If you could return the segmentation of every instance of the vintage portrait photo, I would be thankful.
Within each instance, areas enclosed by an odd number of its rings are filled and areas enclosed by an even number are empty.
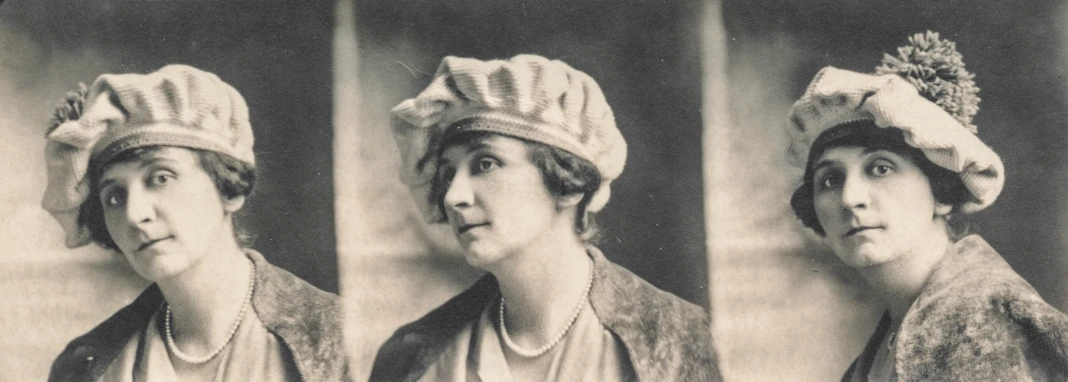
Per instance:
[[[0,381],[1068,381],[1068,73],[1068,2],[961,1],[513,0],[177,0],[0,0],[0,332]]]

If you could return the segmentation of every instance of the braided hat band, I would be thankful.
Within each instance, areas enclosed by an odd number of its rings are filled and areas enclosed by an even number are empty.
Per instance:
[[[445,57],[430,85],[416,97],[402,102],[392,110],[392,128],[403,162],[401,178],[410,188],[426,218],[432,222],[442,221],[441,212],[427,201],[426,196],[437,169],[437,155],[446,136],[462,131],[483,131],[529,140],[562,149],[594,164],[602,178],[601,188],[595,193],[586,209],[593,212],[601,210],[610,199],[610,183],[622,174],[626,156],[626,143],[616,126],[614,116],[599,86],[590,76],[559,61],[532,55],[520,55],[507,60],[484,61],[471,58]]]

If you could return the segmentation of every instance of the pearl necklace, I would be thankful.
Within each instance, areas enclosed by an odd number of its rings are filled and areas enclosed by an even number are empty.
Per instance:
[[[582,309],[586,305],[588,294],[591,288],[593,279],[593,265],[591,259],[591,266],[587,283],[578,304],[574,309],[564,328],[548,343],[534,350],[527,350],[522,348],[517,344],[512,341],[508,334],[505,324],[505,300],[502,295],[499,307],[499,324],[504,342],[509,349],[519,355],[526,358],[535,358],[545,354],[559,343],[565,336],[573,325]]]
[[[165,319],[166,344],[168,349],[178,358],[183,361],[190,364],[200,364],[208,362],[221,352],[227,346],[234,336],[249,306],[254,289],[255,283],[255,266],[250,262],[251,273],[250,277],[248,290],[236,320],[232,325],[226,338],[222,344],[216,348],[206,356],[198,357],[187,355],[181,352],[174,342],[172,334],[171,323],[172,314],[169,304],[166,306]]]

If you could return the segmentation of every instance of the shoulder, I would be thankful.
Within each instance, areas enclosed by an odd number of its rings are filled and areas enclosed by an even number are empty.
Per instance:
[[[709,314],[701,308],[674,295],[659,289],[627,270],[607,260],[594,247],[589,251],[595,262],[595,278],[590,298],[595,311],[606,327],[621,339],[627,350],[635,369],[643,380],[720,380],[711,333]]]
[[[314,380],[327,380],[350,379],[347,359],[342,338],[341,305],[337,295],[319,289],[287,271],[268,263],[255,251],[247,250],[247,254],[256,266],[256,285],[253,295],[253,308],[268,330],[283,339],[291,352],[295,362],[303,375]]]
[[[266,261],[257,264],[257,283],[254,298],[262,303],[267,303],[267,298],[273,298],[272,304],[286,308],[302,308],[307,310],[300,312],[292,312],[307,316],[329,317],[340,311],[340,300],[336,294],[324,291],[314,286],[286,270],[268,263]]]
[[[909,312],[909,318],[960,321],[982,314],[1012,319],[1027,316],[1051,315],[1065,317],[1060,312],[1045,302],[1033,287],[1013,270],[996,251],[977,235],[971,235],[957,242],[931,275]],[[952,314],[953,311],[968,312],[968,315]]]
[[[152,285],[143,292],[130,304],[120,310],[85,334],[71,341],[53,363],[50,370],[49,381],[70,381],[93,380],[103,373],[131,337],[146,326],[152,315],[163,301],[162,295],[156,286]]]
[[[450,340],[469,323],[477,320],[486,304],[499,295],[496,279],[491,275],[486,275],[466,290],[417,320],[401,327],[378,350],[371,373],[370,381],[401,381],[414,380],[423,374],[433,361],[445,348]]]
[[[253,306],[257,313],[267,326],[273,329],[288,329],[305,331],[311,335],[316,336],[337,333],[320,333],[321,330],[336,329],[340,323],[341,306],[337,295],[321,290],[287,271],[266,262],[260,255],[253,259],[256,266],[256,285],[253,295]]]
[[[595,272],[595,286],[591,292],[591,299],[601,300],[602,311],[617,319],[621,323],[626,322],[643,321],[643,326],[650,325],[667,329],[690,329],[709,326],[709,314],[702,308],[654,286],[628,270],[605,259],[603,264],[599,264]],[[625,313],[624,308],[630,311]]]
[[[1068,377],[1068,317],[1044,301],[1032,287],[1021,277],[979,236],[969,236],[958,242],[942,261],[909,311],[900,330],[902,351],[907,354],[906,371],[910,378],[952,377],[957,379],[984,376],[1002,376],[1009,379],[1019,378],[1037,372],[1052,372],[1061,379]],[[1035,354],[1043,354],[1044,360],[1036,360]],[[1041,371],[1045,366],[1053,369]]]

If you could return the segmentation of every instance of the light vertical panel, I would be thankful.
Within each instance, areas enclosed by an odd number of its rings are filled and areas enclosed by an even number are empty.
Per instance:
[[[335,211],[337,232],[340,290],[343,303],[345,338],[356,380],[367,380],[378,347],[401,325],[413,321],[467,287],[480,275],[453,255],[456,245],[451,233],[442,228],[428,225],[418,213],[407,190],[398,177],[400,158],[389,130],[389,109],[396,100],[416,95],[417,91],[396,85],[395,73],[384,70],[372,60],[361,65],[360,56],[380,59],[385,55],[373,44],[360,47],[353,0],[338,0],[335,14],[334,57],[334,147]]]
[[[859,350],[880,310],[848,274],[844,274],[818,241],[797,223],[788,201],[800,174],[800,167],[791,167],[786,156],[788,143],[784,127],[785,117],[795,96],[783,80],[798,63],[796,45],[787,34],[765,39],[728,35],[720,1],[705,1],[702,29],[703,59],[704,181],[713,331],[725,380],[763,381],[768,380],[812,381],[837,380]]]
[[[77,52],[55,49],[15,21],[12,13],[15,3],[0,7],[0,90],[0,153],[0,300],[0,356],[0,381],[40,381],[46,379],[52,362],[72,339],[83,334],[133,300],[146,285],[122,257],[93,245],[71,250],[64,246],[64,234],[60,226],[40,205],[47,182],[44,133],[53,108],[67,91],[77,86],[78,81],[90,81],[112,64],[111,56],[87,49]]]
[[[334,155],[335,223],[338,251],[339,295],[351,297],[343,305],[343,329],[347,354],[351,359],[363,361],[370,350],[359,341],[364,336],[356,322],[364,321],[360,311],[356,309],[353,296],[358,290],[348,276],[356,272],[352,265],[360,243],[365,241],[358,216],[359,207],[355,198],[349,197],[358,191],[359,173],[347,166],[358,162],[355,158],[360,139],[356,125],[359,120],[358,48],[352,0],[337,0],[335,12],[335,29],[333,38],[334,102],[333,112],[334,134],[333,151]],[[357,363],[353,369],[358,372],[367,367]]]
[[[727,58],[726,32],[722,20],[722,3],[718,0],[708,0],[703,2],[700,30],[701,45],[702,85],[702,116],[704,128],[702,137],[704,193],[705,205],[706,246],[708,253],[710,306],[712,310],[712,334],[719,351],[719,369],[726,374],[731,370],[731,353],[722,348],[726,345],[719,337],[723,336],[730,338],[726,333],[722,333],[718,324],[717,287],[715,281],[716,259],[725,255],[722,247],[716,245],[727,236],[727,223],[718,212],[727,210],[726,197],[722,189],[716,187],[716,180],[725,178],[727,173],[728,143],[730,122],[728,105]]]

